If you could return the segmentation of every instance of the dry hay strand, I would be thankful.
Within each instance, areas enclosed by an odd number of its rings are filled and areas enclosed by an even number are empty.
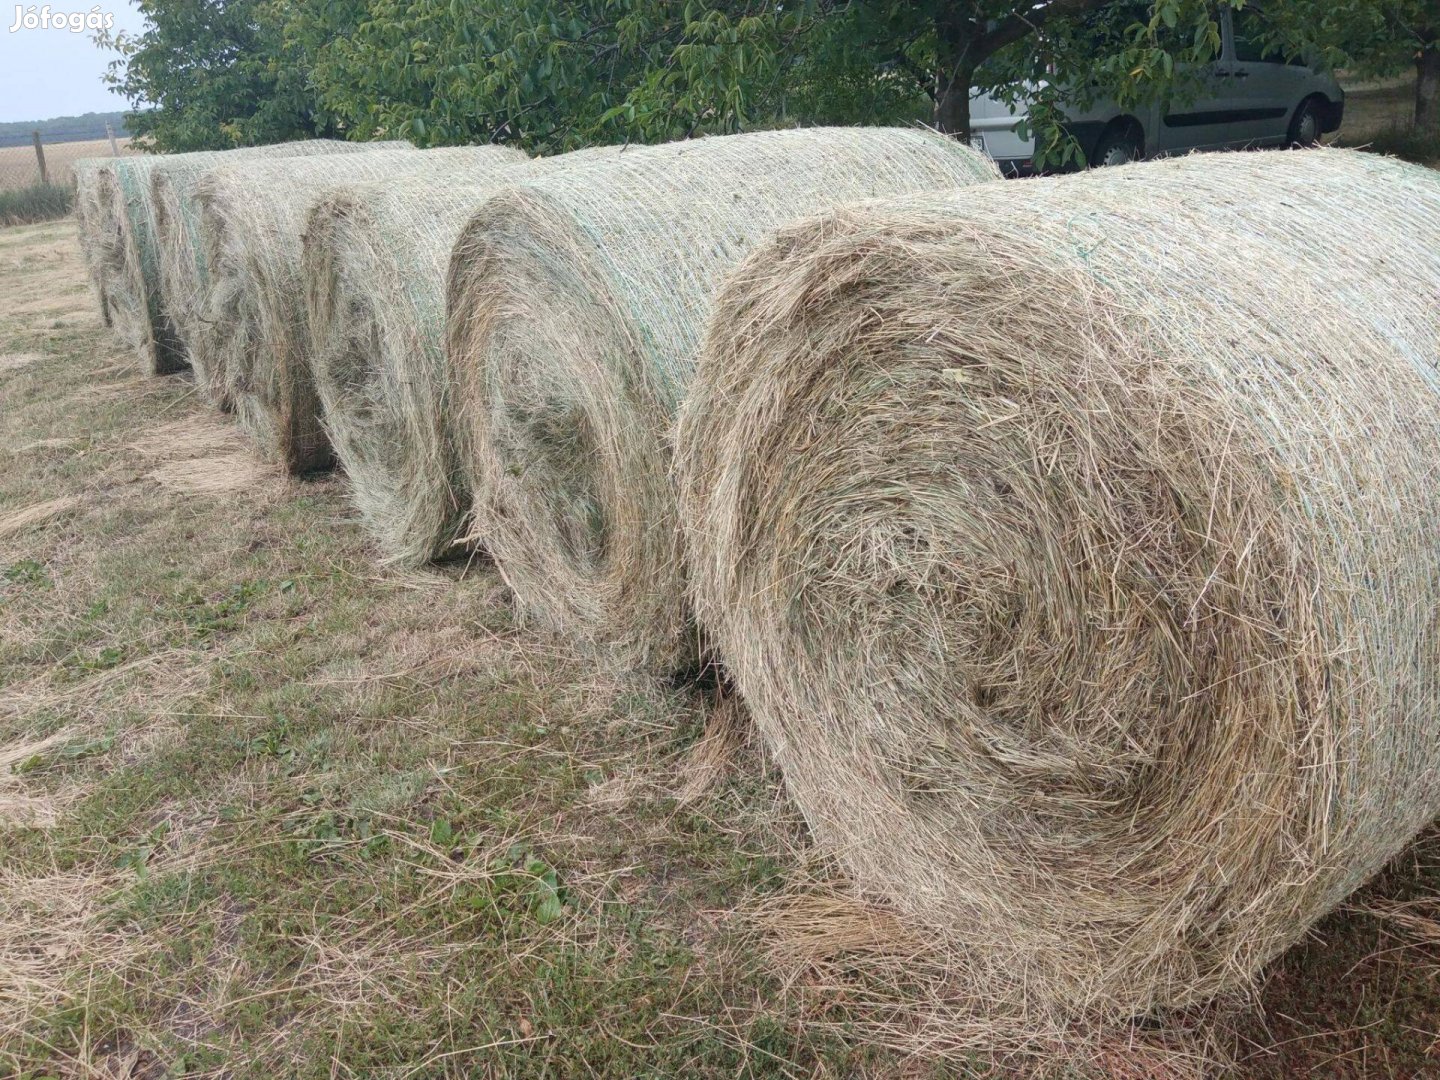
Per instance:
[[[437,185],[432,178],[409,176],[344,187],[321,200],[311,211],[303,238],[302,269],[312,346],[310,364],[330,444],[350,483],[353,501],[387,561],[412,568],[433,559],[465,555],[469,497],[456,468],[443,346],[445,278],[453,246],[464,225],[501,183],[561,172],[620,155],[622,148],[604,147],[523,163],[501,161],[488,179],[472,166],[457,167],[448,182]]]
[[[147,477],[166,490],[176,494],[213,497],[259,491],[274,484],[279,477],[247,448],[231,453],[187,458],[164,463],[150,472]]]
[[[1223,1075],[1231,1057],[1226,1022],[1239,1013],[1232,1005],[1185,1014],[1170,1013],[1119,1026],[1038,1029],[997,1020],[967,980],[968,960],[889,907],[845,894],[842,884],[822,867],[805,867],[822,870],[820,876],[804,876],[782,894],[749,903],[736,914],[741,928],[753,935],[755,945],[781,983],[781,992],[806,1018],[806,1031],[912,1055],[918,1062],[964,1064],[967,1073],[1041,1080],[1200,1080]]]
[[[44,359],[43,354],[35,352],[20,352],[0,354],[0,372],[6,372],[18,370]]]
[[[461,467],[474,494],[475,532],[491,553],[522,609],[546,626],[608,648],[623,663],[663,670],[682,664],[694,647],[686,638],[679,532],[669,476],[667,431],[690,378],[709,305],[725,273],[771,228],[805,214],[872,197],[974,184],[999,178],[989,160],[955,141],[924,130],[836,128],[763,132],[649,147],[591,167],[573,183],[565,176],[532,178],[492,198],[465,229],[454,253],[447,294],[447,345]]]
[[[701,738],[679,764],[671,796],[682,809],[697,803],[721,782],[734,767],[737,756],[748,740],[751,723],[740,698],[732,695],[721,700],[710,710]]]
[[[208,457],[242,450],[241,440],[233,427],[214,415],[200,415],[152,428],[129,445],[131,449],[146,457]]]
[[[1408,943],[1417,946],[1431,947],[1440,946],[1440,899],[1429,896],[1411,900],[1379,899],[1349,908],[1357,913],[1369,916],[1381,921],[1383,925]]]
[[[16,456],[48,450],[69,450],[74,451],[88,445],[89,440],[84,437],[76,437],[64,438],[57,437],[36,440],[4,449],[6,453]]]
[[[331,451],[321,423],[320,404],[308,363],[311,347],[300,261],[304,227],[311,206],[341,184],[405,176],[426,178],[437,187],[453,183],[461,172],[485,178],[506,166],[529,160],[517,149],[487,146],[365,155],[342,162],[268,163],[216,170],[203,178],[195,189],[201,215],[200,230],[211,282],[205,324],[196,354],[197,379],[215,401],[233,406],[242,426],[269,459],[296,473],[325,468],[331,463]]]
[[[75,730],[66,728],[39,739],[24,739],[0,747],[0,836],[7,829],[32,827],[49,829],[55,825],[64,806],[79,796],[79,787],[69,791],[36,793],[28,792],[25,780],[25,765],[54,747],[73,740],[76,734]]]
[[[678,425],[676,460],[695,612],[746,700],[810,826],[860,884],[961,953],[990,1014],[1044,1027],[1122,1018],[1235,990],[1367,878],[1440,811],[1440,744],[1434,736],[1440,649],[1440,492],[1433,449],[1440,437],[1440,174],[1366,153],[1217,154],[854,208],[785,229],[737,270],[714,311],[701,368]]]
[[[97,172],[100,235],[95,259],[114,330],[138,354],[147,373],[168,374],[186,367],[186,353],[162,301],[160,247],[151,183],[152,173],[197,162],[213,167],[258,158],[281,158],[354,153],[366,150],[366,144],[316,140],[219,151],[203,151],[191,154],[124,157],[105,160]]]
[[[81,505],[82,499],[72,496],[65,496],[28,505],[0,515],[0,538],[7,538],[35,527],[47,524],[53,520],[69,513]]]
[[[236,159],[184,154],[163,168],[152,170],[149,180],[150,196],[153,205],[158,258],[161,307],[174,329],[178,341],[199,374],[209,371],[204,357],[195,354],[213,340],[206,332],[209,271],[199,223],[200,211],[196,190],[200,180],[210,171],[222,165],[236,164]],[[307,147],[306,156],[337,153],[418,152],[405,141],[384,141],[360,143],[319,141],[312,143],[283,145]]]

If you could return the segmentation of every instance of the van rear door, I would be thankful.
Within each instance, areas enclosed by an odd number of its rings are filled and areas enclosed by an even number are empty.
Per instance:
[[[1305,95],[1309,69],[1300,62],[1288,63],[1284,54],[1265,47],[1265,27],[1262,14],[1256,7],[1248,6],[1227,14],[1233,25],[1234,60],[1231,77],[1235,92],[1236,116],[1233,124],[1232,143],[1255,145],[1282,142],[1287,134],[1291,113]]]

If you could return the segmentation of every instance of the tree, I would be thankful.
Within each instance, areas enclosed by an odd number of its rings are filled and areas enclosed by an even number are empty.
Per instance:
[[[814,6],[812,56],[815,77],[821,79],[837,43],[867,50],[875,71],[910,80],[914,89],[931,99],[931,121],[938,130],[970,138],[969,100],[973,89],[988,92],[1003,101],[1022,106],[1037,142],[1037,162],[1055,164],[1079,160],[1079,148],[1066,134],[1060,98],[1082,104],[1104,94],[1129,107],[1159,95],[1187,92],[1185,70],[1209,62],[1221,46],[1215,5],[1206,0],[943,0],[900,4],[879,0],[852,0]],[[1224,0],[1237,6],[1245,0]]]
[[[969,137],[968,97],[972,84],[1013,100],[1023,91],[1031,95],[1030,122],[1041,137],[1041,156],[1075,156],[1076,148],[1065,140],[1058,100],[1061,85],[1131,100],[1173,88],[1176,69],[1208,60],[1220,43],[1212,7],[1204,0],[1162,0],[1140,5],[1112,0],[936,0],[902,4],[887,0],[586,0],[564,4],[549,0],[373,0],[353,33],[315,48],[312,80],[324,108],[360,134],[403,134],[423,144],[490,139],[514,140],[538,150],[555,150],[607,140],[651,141],[789,122],[836,123],[930,119],[938,129]],[[1108,51],[1097,52],[1097,33],[1103,32]]]
[[[148,25],[142,34],[109,42],[120,54],[106,80],[131,101],[134,111],[126,118],[127,128],[161,152],[218,149],[340,133],[332,117],[320,109],[306,73],[309,65],[303,49],[285,37],[290,8],[283,0],[139,0]],[[354,21],[362,4],[307,2],[314,22],[322,11],[331,19],[331,32],[341,32],[346,19]]]
[[[1416,76],[1415,105],[1415,127],[1421,134],[1440,140],[1440,6],[1433,0],[1341,0],[1327,3],[1320,0],[1300,0],[1292,7],[1287,6],[1287,20],[1310,25],[1312,39],[1327,47],[1333,61],[1369,74],[1390,75],[1413,66]]]
[[[796,39],[787,13],[755,3],[708,2],[679,5],[658,0],[585,0],[563,4],[547,0],[482,0],[461,5],[450,0],[374,0],[352,36],[333,40],[316,51],[312,78],[323,105],[360,133],[403,135],[423,145],[491,139],[518,142],[532,149],[551,152],[617,139],[652,141],[702,132],[732,131],[765,122],[782,110],[787,46]]]

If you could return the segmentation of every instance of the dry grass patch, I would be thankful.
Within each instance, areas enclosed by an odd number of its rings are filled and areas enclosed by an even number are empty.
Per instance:
[[[145,927],[121,916],[122,905],[135,888],[137,867],[149,875],[178,874],[196,870],[210,860],[224,858],[225,850],[208,842],[210,824],[197,820],[191,828],[169,830],[160,844],[122,867],[91,861],[71,869],[49,868],[27,872],[0,865],[0,1063],[10,1056],[27,1037],[33,1038],[36,1022],[65,1008],[83,1008],[107,986],[140,973],[164,948],[167,935],[179,934],[196,920],[190,915]],[[54,1064],[78,1075],[96,1075],[92,1055],[106,1056],[116,1043],[112,1032],[87,1030],[80,1044],[71,1051],[54,1048]]]
[[[20,728],[40,717],[66,717],[66,726],[44,735],[21,736],[0,748],[0,832],[5,828],[54,828],[66,811],[94,788],[93,771],[73,772],[73,766],[93,757],[119,764],[142,762],[162,749],[177,747],[186,734],[177,705],[200,688],[207,676],[197,657],[171,650],[147,655],[73,682],[55,683],[48,674],[0,689],[0,720]],[[119,711],[138,711],[144,718],[116,730],[111,718]]]
[[[202,654],[185,650],[170,649],[147,653],[76,679],[73,675],[56,669],[0,689],[0,720],[23,721],[26,716],[61,714],[97,723],[116,709],[142,706],[151,717],[163,715],[197,688],[206,676]]]
[[[42,359],[43,354],[32,352],[20,352],[14,353],[0,354],[0,372],[13,371],[27,366]]]
[[[152,428],[131,444],[131,449],[145,457],[176,458],[192,458],[216,456],[242,448],[244,440],[234,425],[222,417],[207,413],[199,416],[190,416]]]
[[[79,794],[76,788],[63,794],[54,792],[34,793],[27,790],[25,775],[31,763],[38,762],[47,751],[74,739],[77,733],[74,729],[66,728],[44,737],[20,740],[0,747],[0,836],[6,828],[54,826],[64,804]]]
[[[149,478],[168,492],[181,495],[214,497],[260,491],[267,487],[281,487],[284,482],[280,476],[248,450],[169,462],[148,473]]]
[[[0,1030],[15,1038],[23,1033],[26,1022],[72,998],[84,985],[87,971],[115,971],[125,966],[139,954],[144,944],[134,935],[105,925],[108,902],[123,882],[126,875],[112,868],[91,866],[69,871],[30,875],[0,867],[0,1007]]]
[[[70,496],[63,496],[28,505],[0,515],[0,539],[7,538],[46,524],[70,513],[82,504],[80,497]]]
[[[72,182],[75,163],[87,158],[108,158],[112,156],[111,141],[107,138],[60,142],[43,141],[48,177],[52,183],[66,185]],[[24,187],[38,177],[38,168],[32,147],[26,145],[5,150],[8,159],[5,168],[0,168],[0,189]],[[121,155],[131,155],[140,153],[129,136],[117,136],[115,144]],[[13,167],[16,160],[23,162],[24,168]]]
[[[51,240],[48,234],[44,245],[26,249],[23,254],[0,260],[0,267],[8,263],[11,271],[20,271],[9,276],[3,318],[22,322],[38,330],[52,330],[56,320],[91,328],[99,327],[99,316],[92,307],[77,307],[77,300],[84,296],[84,288],[75,276],[82,271],[70,242]]]

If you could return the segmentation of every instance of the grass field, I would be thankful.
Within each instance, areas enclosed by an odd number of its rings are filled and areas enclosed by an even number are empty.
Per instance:
[[[1440,140],[1419,138],[1413,131],[1415,85],[1412,76],[1347,86],[1345,119],[1341,130],[1333,138],[1338,145],[1367,147],[1377,151],[1432,165],[1440,165]]]
[[[413,574],[379,569],[347,505],[341,478],[296,481],[268,472],[183,378],[150,379],[101,329],[85,294],[70,221],[0,231],[0,646],[0,1077],[960,1077],[1021,1075],[977,1058],[938,1060],[944,1025],[890,1006],[895,994],[845,959],[822,968],[775,960],[776,926],[754,918],[823,870],[737,709],[696,690],[611,674],[513,623],[502,582],[483,564]],[[1262,1009],[1226,1021],[1242,1079],[1440,1076],[1439,911],[1440,843],[1428,839],[1276,966],[1257,996]],[[1143,1032],[1107,1055],[1104,1076],[1152,1079],[1194,1075],[1151,1067]],[[884,1032],[910,1053],[866,1041]]]
[[[111,156],[111,147],[108,139],[64,143],[44,144],[44,150],[48,176],[52,183],[70,185],[73,181],[72,164],[81,158]],[[23,145],[0,148],[0,191],[29,187],[39,180],[37,161],[33,146]],[[118,138],[117,145],[121,154],[138,153],[130,148],[130,138]]]
[[[0,190],[0,227],[35,223],[64,217],[73,210],[75,189],[69,185],[44,184],[22,189]]]

